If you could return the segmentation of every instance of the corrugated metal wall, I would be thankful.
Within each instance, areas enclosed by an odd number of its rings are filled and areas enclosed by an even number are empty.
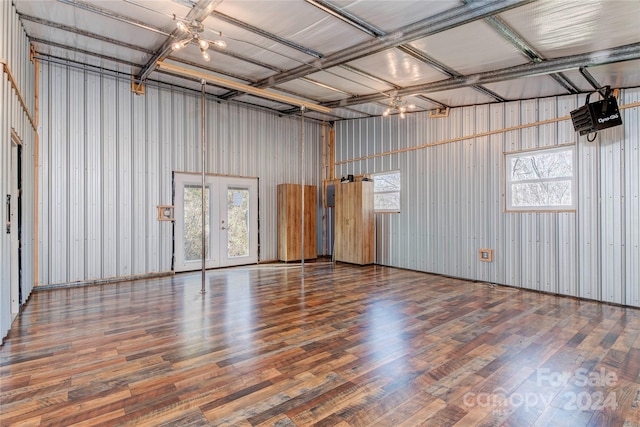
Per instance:
[[[453,109],[448,118],[430,119],[426,113],[409,114],[404,121],[397,116],[336,122],[336,176],[379,172],[400,169],[402,176],[401,214],[376,214],[376,262],[380,264],[640,307],[640,231],[640,109],[636,107],[622,110],[623,126],[602,131],[592,144],[582,136],[577,144],[578,190],[578,207],[576,212],[546,213],[505,213],[503,209],[503,152],[572,143],[578,138],[569,119],[420,149],[354,161],[350,160],[385,152],[567,116],[569,112],[584,103],[584,96],[568,96]],[[620,96],[620,106],[639,101],[640,90],[623,90]],[[494,248],[494,263],[479,261],[479,248]]]
[[[145,96],[132,95],[129,76],[120,76],[43,59],[41,63],[41,162],[40,247],[41,255],[40,284],[52,284],[145,274],[170,270],[172,253],[172,223],[157,221],[157,205],[172,204],[172,171],[201,171],[201,93],[175,87],[147,84]],[[277,259],[277,183],[301,182],[300,142],[301,138],[301,118],[283,117],[265,111],[248,108],[236,103],[220,102],[208,98],[206,103],[207,173],[259,177],[261,261]],[[321,124],[305,120],[305,182],[320,185],[321,143]]]
[[[2,206],[0,241],[0,337],[4,337],[10,327],[12,318],[11,309],[11,270],[18,267],[11,264],[10,235],[5,232],[5,225],[8,220],[5,203],[7,194],[11,193],[11,168],[12,146],[11,132],[13,130],[20,140],[22,147],[23,188],[22,197],[22,257],[23,267],[21,280],[24,301],[30,295],[34,282],[33,272],[34,252],[34,155],[36,134],[29,117],[34,120],[34,82],[35,68],[29,57],[29,42],[21,25],[14,7],[11,2],[2,1],[0,5],[0,57],[15,80],[17,87],[13,88],[2,66],[0,84],[0,194]],[[28,115],[24,110],[17,95],[18,91],[24,100]]]

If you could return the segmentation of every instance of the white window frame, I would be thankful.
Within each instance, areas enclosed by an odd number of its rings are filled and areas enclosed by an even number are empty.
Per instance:
[[[507,212],[552,212],[575,211],[577,204],[577,173],[576,150],[575,144],[565,144],[554,146],[504,153],[503,172],[505,186],[504,209]],[[536,178],[521,180],[513,180],[511,172],[511,160],[520,157],[526,157],[538,154],[547,154],[555,152],[564,152],[571,151],[572,171],[571,175],[548,178]],[[513,206],[513,200],[512,190],[514,184],[539,183],[546,183],[571,180],[571,205],[537,205]]]
[[[374,183],[374,209],[375,213],[400,213],[401,205],[401,174],[400,170],[391,170],[393,171],[388,171],[371,174],[371,178],[373,179]],[[375,191],[375,178],[384,175],[391,175],[393,174],[398,174],[399,178],[399,185],[397,190]],[[398,205],[397,209],[380,209],[375,207],[376,194],[395,194],[396,192],[398,195]]]

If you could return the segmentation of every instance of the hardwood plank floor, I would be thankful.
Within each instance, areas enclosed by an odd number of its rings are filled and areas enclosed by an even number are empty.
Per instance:
[[[207,294],[200,295],[200,273],[105,285],[34,292],[0,350],[0,426],[128,426],[412,426],[640,426],[640,310],[483,284],[379,266],[356,266],[306,263],[304,282],[296,265],[264,265],[207,272]]]

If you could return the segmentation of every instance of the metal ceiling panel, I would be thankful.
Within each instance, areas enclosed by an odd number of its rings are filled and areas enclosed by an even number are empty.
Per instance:
[[[468,87],[457,89],[423,94],[429,98],[448,106],[453,107],[469,105],[484,104],[494,102],[494,99],[485,94]]]
[[[333,67],[327,70],[311,74],[307,78],[331,86],[354,95],[363,95],[375,92],[381,92],[393,89],[394,87],[378,79],[341,67]]]
[[[389,0],[366,1],[360,0],[347,0],[345,1],[332,1],[331,3],[343,8],[348,12],[359,17],[365,21],[387,33],[391,32],[396,29],[424,19],[433,16],[446,10],[461,5],[458,0],[421,1]]]
[[[446,79],[448,76],[438,71],[426,64],[397,49],[389,49],[382,52],[365,57],[349,63],[350,66],[367,71],[368,73],[385,80],[393,82],[401,86],[407,86],[431,82]]]
[[[350,108],[336,108],[332,110],[332,114],[342,119],[358,119],[368,117],[369,115],[365,113],[364,114],[354,109]]]
[[[315,84],[309,81],[301,79],[298,79],[277,85],[276,87],[285,91],[295,93],[309,99],[321,102],[334,101],[348,98],[349,94],[330,89],[324,86]]]
[[[581,92],[588,92],[593,90],[593,88],[585,78],[583,77],[578,69],[572,69],[574,70],[569,70],[562,73],[571,81],[572,81],[577,88]]]
[[[137,64],[142,63],[150,57],[149,53],[109,43],[99,43],[96,47],[96,40],[85,36],[55,29],[31,22],[25,22],[24,26],[27,31],[33,31],[34,34],[43,34],[42,37],[33,37],[34,43],[38,46],[38,50],[42,51],[41,46],[45,44],[36,40],[45,40],[49,42],[54,46],[58,45],[65,46],[77,51],[75,56],[83,63],[85,57],[90,55],[80,55],[81,51],[92,52],[97,56],[101,55],[110,57],[123,62],[128,62]]]
[[[196,45],[190,45],[183,49],[172,52],[170,58],[179,61],[183,60],[198,64],[202,64],[203,67],[211,67],[219,70],[228,75],[235,76],[245,79],[242,83],[254,82],[272,75],[273,71],[262,67],[225,54],[225,53],[212,48],[208,50],[211,60],[207,62],[203,59],[199,49]]]
[[[221,20],[212,15],[204,21],[205,28],[204,37],[208,39],[220,39],[226,42],[228,51],[262,62],[266,63],[283,70],[296,67],[306,63],[314,57],[303,52],[273,41],[258,34],[253,33]]]
[[[174,14],[179,18],[185,18],[189,12],[191,8],[177,1],[155,0],[126,0],[119,2],[112,0],[93,0],[91,3],[102,8],[110,10],[142,22],[145,22],[152,25],[166,28],[169,32],[173,30],[176,22],[172,22]]]
[[[527,99],[551,96],[559,93],[563,93],[563,88],[554,80],[548,76],[534,76],[525,78],[505,81],[496,83],[484,84],[486,88],[496,93],[505,99],[510,100]]]
[[[385,104],[381,103],[365,103],[367,104],[362,104],[351,106],[350,105],[349,109],[354,111],[361,112],[363,116],[381,116],[386,109]]]
[[[640,87],[640,60],[622,62],[593,67],[588,69],[589,73],[599,82],[601,86],[609,85],[613,88],[617,88]]]
[[[589,1],[579,0],[560,1],[556,0],[540,0],[504,13],[500,15],[512,28],[516,28],[520,34],[547,58],[555,58],[606,49],[633,43],[640,42],[640,2],[636,0]]]
[[[198,88],[200,83],[154,71],[158,60],[170,58],[179,64],[260,88],[280,88],[287,95],[345,109],[338,117],[382,114],[390,96],[401,94],[405,97],[425,91],[426,99],[418,98],[419,109],[501,102],[510,99],[592,92],[594,84],[625,88],[640,85],[640,25],[640,1],[606,0],[506,0],[485,3],[469,0],[306,0],[13,0],[24,28],[39,53],[154,80]],[[205,29],[197,35],[208,40],[222,39],[228,44],[224,53],[210,47],[211,62],[205,62],[194,44],[174,53],[169,46],[174,37],[184,37],[177,29],[175,16],[179,19],[201,19]],[[210,92],[229,100],[242,96],[242,92],[217,87]],[[242,101],[266,108],[256,97],[244,97]],[[477,79],[494,83],[473,87]],[[576,68],[588,67],[583,74]]]
[[[409,44],[461,74],[467,74],[483,72],[527,63],[529,60],[513,46],[483,21],[477,21],[446,31],[413,42]]]
[[[24,15],[36,17],[98,35],[105,36],[128,43],[134,43],[146,49],[155,48],[158,43],[165,39],[162,35],[139,27],[67,4],[45,0],[43,1],[19,1],[19,12]],[[68,34],[64,30],[53,27],[39,27],[40,33],[29,33],[30,37],[40,38],[50,36],[64,37],[59,34]],[[103,5],[114,7],[127,6],[124,2],[106,1]],[[94,43],[94,48],[99,49],[103,43]],[[168,25],[169,31],[173,30],[172,25]],[[165,17],[165,27],[167,22]]]
[[[326,55],[336,52],[353,45],[370,39],[370,36],[331,16],[303,1],[274,0],[266,1],[249,0],[224,2],[215,10],[222,13],[236,18],[242,21],[290,40]]]

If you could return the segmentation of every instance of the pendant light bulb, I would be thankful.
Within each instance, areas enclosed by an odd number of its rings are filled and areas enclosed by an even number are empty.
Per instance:
[[[203,50],[202,53],[203,59],[206,61],[210,61],[211,57],[210,57],[209,53]]]
[[[226,48],[227,45],[225,41],[221,40],[216,40],[213,42],[215,46],[222,49]]]
[[[177,28],[182,31],[184,32],[188,32],[188,31],[187,27],[185,23],[181,21],[178,21],[176,24]]]
[[[209,47],[209,42],[205,40],[201,39],[198,39],[198,43],[201,50],[207,50]]]

